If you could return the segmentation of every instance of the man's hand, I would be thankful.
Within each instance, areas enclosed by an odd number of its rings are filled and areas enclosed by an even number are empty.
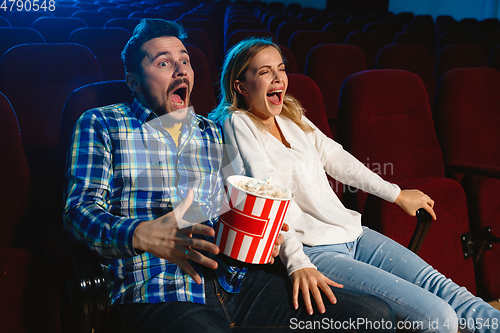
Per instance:
[[[217,262],[205,256],[194,249],[202,250],[215,254],[219,254],[219,248],[214,244],[202,239],[192,238],[193,234],[209,236],[214,236],[215,232],[213,228],[199,223],[197,223],[183,229],[179,229],[178,222],[187,222],[182,220],[184,214],[192,203],[194,197],[194,193],[191,189],[181,204],[172,211],[157,219],[143,222],[139,224],[135,231],[133,239],[133,245],[135,249],[141,250],[153,254],[154,256],[168,260],[177,265],[186,273],[192,277],[196,283],[201,284],[201,279],[187,260],[191,260],[212,269],[217,268]]]
[[[275,242],[274,248],[272,254],[270,262],[270,264],[273,264],[274,262],[274,257],[277,257],[279,254],[279,246],[284,242],[284,238],[282,234],[280,233],[277,238]],[[289,228],[288,224],[284,223],[283,224],[281,230],[284,231],[288,231],[289,229]]]
[[[434,202],[429,196],[418,190],[402,190],[397,198],[394,202],[398,205],[406,212],[411,216],[416,216],[417,209],[423,208],[432,216],[433,220],[438,219],[433,209],[434,205]]]
[[[320,313],[325,313],[326,310],[324,306],[321,294],[320,289],[324,292],[332,304],[336,304],[337,300],[329,286],[335,286],[333,287],[343,288],[343,285],[337,283],[331,280],[314,268],[304,268],[293,272],[290,276],[293,286],[293,304],[295,309],[298,309],[299,305],[298,301],[299,291],[301,291],[308,315],[313,315],[313,309],[310,294],[311,291]]]

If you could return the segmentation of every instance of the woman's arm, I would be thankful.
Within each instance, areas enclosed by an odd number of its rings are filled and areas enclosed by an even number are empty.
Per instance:
[[[316,147],[321,157],[325,169],[328,174],[337,180],[347,185],[355,187],[386,200],[397,204],[406,212],[411,216],[415,216],[418,209],[423,207],[436,220],[436,215],[433,209],[434,203],[427,195],[417,190],[402,190],[395,184],[390,183],[382,179],[383,178],[372,171],[353,156],[342,148],[341,145],[329,138],[316,128],[314,132],[313,139]]]
[[[280,249],[280,257],[287,270],[293,285],[293,303],[296,310],[299,305],[298,301],[299,291],[302,292],[303,299],[308,313],[313,314],[313,309],[310,294],[311,292],[320,313],[325,313],[325,308],[322,300],[320,288],[332,303],[337,303],[330,286],[342,287],[319,272],[304,252],[302,244],[294,231],[294,221],[300,219],[301,209],[294,200],[289,205],[285,221],[291,229],[287,232],[283,233],[284,241]],[[260,179],[264,179],[278,175],[276,169],[272,166],[263,143],[265,139],[256,127],[249,120],[237,115],[227,118],[224,124],[224,132],[226,147],[233,169],[235,173],[249,176]]]

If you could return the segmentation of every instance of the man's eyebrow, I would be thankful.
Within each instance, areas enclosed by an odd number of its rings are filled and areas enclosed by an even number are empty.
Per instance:
[[[165,51],[157,53],[154,57],[150,57],[151,61],[153,61],[158,58],[165,55],[169,55],[173,54],[169,51]],[[189,55],[189,54],[186,49],[180,51],[182,52],[180,53],[185,54]]]

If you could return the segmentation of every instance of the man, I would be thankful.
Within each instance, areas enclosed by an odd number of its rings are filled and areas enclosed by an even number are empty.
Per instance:
[[[69,151],[66,191],[65,227],[72,236],[100,255],[107,274],[110,310],[109,316],[110,324],[116,332],[228,332],[246,328],[253,332],[269,330],[284,331],[300,328],[322,328],[365,331],[394,332],[393,315],[387,304],[377,298],[335,288],[335,297],[325,281],[320,285],[328,299],[322,302],[319,290],[313,295],[319,307],[311,316],[302,307],[295,311],[291,303],[292,290],[288,277],[279,271],[279,265],[266,265],[251,269],[228,266],[216,258],[219,248],[213,243],[214,225],[217,221],[223,191],[222,166],[222,137],[216,126],[210,121],[195,114],[189,106],[194,77],[189,56],[182,42],[186,34],[177,23],[156,19],[143,19],[122,52],[126,73],[126,82],[136,98],[131,105],[123,103],[90,110],[83,114],[76,124]],[[304,299],[308,311],[311,303],[308,292]],[[371,326],[355,321],[359,319],[377,323]]]

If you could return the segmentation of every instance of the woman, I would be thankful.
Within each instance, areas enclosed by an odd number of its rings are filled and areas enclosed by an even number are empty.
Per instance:
[[[464,331],[479,332],[498,331],[500,312],[443,276],[412,252],[386,237],[372,230],[362,227],[360,214],[345,208],[330,187],[326,173],[345,184],[357,184],[371,190],[371,193],[396,204],[412,216],[420,208],[426,209],[435,220],[434,201],[418,190],[402,190],[396,185],[385,181],[365,167],[338,144],[321,133],[303,114],[303,110],[298,102],[286,93],[288,81],[279,46],[266,39],[247,39],[234,46],[228,53],[223,65],[221,83],[221,103],[208,117],[222,125],[226,144],[235,148],[227,150],[234,172],[261,179],[271,178],[277,183],[292,190],[296,196],[287,213],[287,222],[290,227],[280,251],[280,256],[293,283],[293,304],[298,308],[298,295],[301,290],[308,312],[312,312],[310,292],[320,310],[323,306],[319,289],[327,293],[327,286],[340,283],[346,288],[378,295],[392,306],[398,320],[421,332],[451,332]],[[497,326],[484,326],[486,321]],[[473,325],[462,325],[468,321]]]

